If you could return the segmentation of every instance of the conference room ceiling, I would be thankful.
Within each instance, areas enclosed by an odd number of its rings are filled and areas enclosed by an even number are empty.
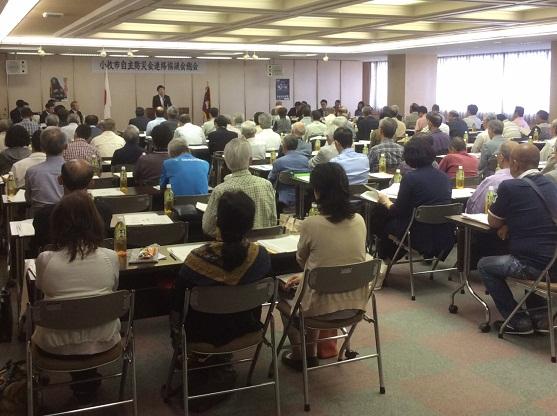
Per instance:
[[[37,4],[10,33],[9,37],[50,36],[64,38],[97,39],[99,48],[109,40],[191,42],[197,46],[195,54],[202,54],[205,46],[216,43],[234,46],[239,51],[249,51],[251,45],[279,45],[283,53],[291,46],[294,52],[302,52],[305,46],[309,51],[314,47],[341,47],[378,45],[377,51],[383,43],[509,28],[550,23],[557,21],[557,1],[545,1],[471,0],[467,1],[397,0],[348,1],[328,0],[223,0],[217,3],[204,0],[98,0],[76,1],[40,0]],[[63,13],[61,17],[42,17],[45,12]],[[215,46],[205,50],[216,51]]]

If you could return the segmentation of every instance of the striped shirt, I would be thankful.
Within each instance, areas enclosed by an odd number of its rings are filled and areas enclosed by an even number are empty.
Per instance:
[[[25,128],[31,137],[37,130],[41,129],[40,128],[40,125],[30,119],[26,118],[20,122],[16,124],[19,125]]]

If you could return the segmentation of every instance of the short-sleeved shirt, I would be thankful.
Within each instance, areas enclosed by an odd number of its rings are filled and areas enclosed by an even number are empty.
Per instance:
[[[163,164],[160,182],[161,189],[164,189],[169,182],[175,195],[202,195],[208,193],[208,177],[209,165],[207,161],[199,159],[188,153],[185,153],[179,156],[165,160]]]
[[[531,186],[525,181],[521,179],[504,180],[499,186],[497,199],[490,209],[490,213],[498,219],[504,220],[509,229],[510,254],[514,256],[524,264],[542,271],[552,258],[557,240],[557,227],[553,222],[551,215],[541,199]],[[534,174],[526,176],[538,186],[550,206],[557,207],[557,185],[548,178],[541,175]]]

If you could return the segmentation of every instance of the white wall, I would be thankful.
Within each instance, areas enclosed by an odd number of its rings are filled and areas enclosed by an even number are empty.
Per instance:
[[[212,105],[220,108],[222,113],[230,115],[237,112],[245,113],[251,119],[256,111],[269,111],[275,105],[275,78],[290,78],[291,100],[283,100],[283,106],[291,107],[295,101],[306,100],[314,109],[323,97],[332,105],[339,97],[352,113],[362,98],[362,63],[358,61],[279,60],[253,62],[249,61],[227,60],[227,61],[204,61],[205,73],[192,75],[178,74],[127,74],[109,73],[112,104],[112,116],[116,121],[118,129],[122,129],[133,115],[136,106],[149,107],[157,85],[163,84],[176,107],[189,107],[195,123],[201,123],[203,118],[201,109],[206,85],[210,85]],[[95,114],[102,118],[104,101],[104,74],[91,72],[91,58],[56,56],[25,56],[30,72],[26,75],[7,75],[7,96],[0,94],[0,112],[4,117],[8,110],[15,107],[15,101],[20,98],[28,101],[35,112],[41,110],[49,97],[49,81],[51,76],[68,77],[69,93],[67,108],[72,100],[79,100],[83,114]],[[283,75],[268,78],[266,68],[269,63],[282,65]],[[6,58],[0,54],[0,63]]]

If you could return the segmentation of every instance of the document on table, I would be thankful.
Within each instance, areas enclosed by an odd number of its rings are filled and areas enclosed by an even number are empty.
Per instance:
[[[271,171],[272,169],[272,164],[263,164],[261,165],[252,165],[249,167],[255,170],[266,171]]]
[[[126,226],[149,225],[156,225],[169,224],[173,222],[167,215],[154,212],[146,212],[144,213],[139,213],[123,214],[125,220]],[[118,215],[114,215],[113,214],[110,225],[112,229],[116,226],[117,220]]]
[[[129,171],[126,171],[126,174],[127,178],[133,178],[133,172]],[[120,178],[120,176],[121,172],[115,172],[112,174],[116,177]]]
[[[20,221],[10,221],[10,234],[13,236],[26,237],[35,236],[35,230],[33,226],[33,219],[28,219]]]
[[[391,179],[395,176],[392,174],[391,174],[383,172],[376,172],[372,173],[369,173],[369,177],[371,178],[380,179]]]
[[[394,183],[389,187],[387,188],[382,190],[381,192],[385,194],[391,199],[395,199],[397,198],[400,186],[400,183]]]
[[[94,198],[98,197],[111,196],[121,196],[126,195],[118,188],[103,188],[99,189],[92,189],[88,190],[88,193]]]
[[[360,197],[365,200],[372,202],[377,203],[378,201],[379,194],[377,190],[370,190],[361,194]]]
[[[299,239],[299,235],[288,235],[283,237],[259,240],[257,242],[264,247],[270,251],[276,254],[281,253],[285,253],[296,252]]]
[[[168,251],[172,258],[183,263],[191,251],[204,245],[206,243],[196,243],[194,244],[188,244],[172,246],[167,248]]]
[[[488,220],[488,214],[480,213],[476,214],[472,214],[464,213],[460,215],[462,216],[462,218],[468,219],[485,225],[489,225]]]
[[[191,145],[188,147],[192,150],[204,150],[208,149],[208,146],[206,145]]]
[[[452,189],[452,199],[459,199],[468,198],[472,195],[475,190],[476,189],[470,188],[463,188],[461,189]]]
[[[303,173],[299,174],[294,174],[294,178],[295,178],[299,180],[304,182],[309,183],[310,179],[310,174],[308,173]]]
[[[3,195],[2,196],[3,202],[5,203],[9,202],[14,203],[23,203],[26,201],[25,198],[25,190],[21,189],[16,193],[16,195],[8,197],[9,196]]]
[[[196,208],[197,209],[202,212],[205,212],[207,207],[207,204],[199,202],[197,202],[195,206]]]

